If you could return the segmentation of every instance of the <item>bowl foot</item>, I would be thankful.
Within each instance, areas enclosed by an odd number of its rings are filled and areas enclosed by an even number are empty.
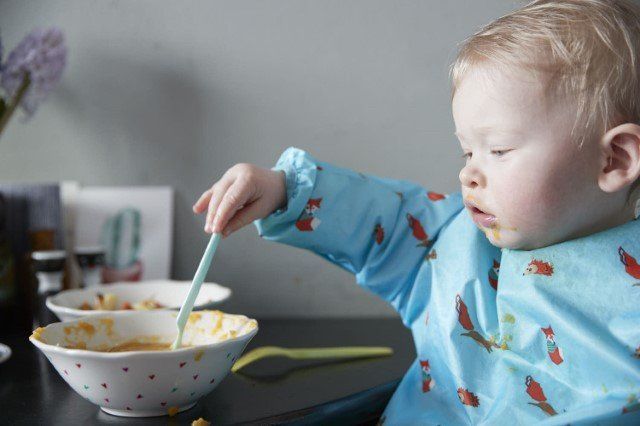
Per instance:
[[[111,415],[117,416],[128,417],[145,417],[164,416],[168,415],[168,408],[147,410],[124,410],[102,407],[100,407],[103,411]],[[176,414],[192,408],[198,402],[195,402],[178,408]]]

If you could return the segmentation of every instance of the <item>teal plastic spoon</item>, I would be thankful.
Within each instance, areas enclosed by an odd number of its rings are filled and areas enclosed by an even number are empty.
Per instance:
[[[192,282],[189,292],[182,305],[177,318],[177,322],[178,334],[172,345],[172,349],[177,349],[181,346],[184,329],[193,308],[196,299],[209,268],[214,255],[221,238],[221,233],[213,233],[203,255]]]

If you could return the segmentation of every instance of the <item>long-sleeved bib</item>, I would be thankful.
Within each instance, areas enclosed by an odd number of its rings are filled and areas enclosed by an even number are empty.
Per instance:
[[[369,176],[319,161],[300,149],[290,148],[284,152],[273,169],[285,171],[288,206],[254,223],[263,238],[307,249],[354,273],[358,283],[388,301],[398,312],[404,324],[411,329],[418,354],[389,403],[381,420],[386,424],[489,424],[640,424],[640,263],[640,219],[605,231],[531,251],[500,249],[490,244],[483,231],[476,227],[463,205],[460,193],[445,195],[429,191],[413,183]]]

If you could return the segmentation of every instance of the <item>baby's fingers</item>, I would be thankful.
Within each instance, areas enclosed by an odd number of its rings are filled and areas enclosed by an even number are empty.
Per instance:
[[[214,188],[210,188],[202,194],[195,204],[193,206],[193,212],[199,214],[203,212],[208,204],[212,194]]]
[[[234,215],[236,211],[243,207],[250,199],[254,192],[251,184],[245,179],[239,178],[232,184],[224,194],[217,209],[215,211],[215,217],[210,228],[212,232],[221,232],[227,224],[230,218]]]
[[[258,202],[254,202],[249,204],[238,210],[236,214],[230,219],[228,224],[223,228],[223,234],[225,237],[257,219],[261,218],[264,215],[261,215],[261,207]]]
[[[223,179],[214,185],[211,196],[209,200],[206,218],[205,221],[205,232],[211,232],[212,224],[215,215],[221,202],[222,198],[229,188],[233,183],[233,179]]]

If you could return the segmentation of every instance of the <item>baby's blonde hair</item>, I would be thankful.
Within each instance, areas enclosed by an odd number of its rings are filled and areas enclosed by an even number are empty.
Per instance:
[[[601,136],[608,130],[620,124],[628,122],[640,124],[640,8],[629,1],[623,0],[537,0],[488,24],[463,42],[457,57],[451,67],[452,97],[467,71],[475,65],[485,62],[517,69],[526,69],[545,77],[546,94],[557,94],[569,99],[576,99],[577,115],[571,133],[573,138],[580,146],[587,140]]]

